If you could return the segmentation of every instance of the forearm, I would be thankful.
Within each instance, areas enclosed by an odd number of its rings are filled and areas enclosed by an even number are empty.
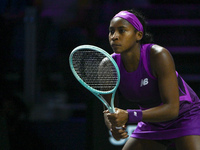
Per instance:
[[[149,122],[161,122],[168,121],[174,119],[178,116],[179,111],[179,107],[172,105],[166,104],[165,104],[155,107],[145,110],[142,111],[142,121]]]

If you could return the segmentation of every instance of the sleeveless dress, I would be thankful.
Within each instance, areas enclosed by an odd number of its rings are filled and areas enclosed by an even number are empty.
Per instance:
[[[177,72],[176,73],[179,87],[179,91],[180,107],[179,114],[177,118],[169,121],[155,123],[147,122],[139,122],[135,130],[130,137],[145,139],[154,140],[164,140],[176,138],[183,136],[192,135],[200,135],[200,100],[196,94]],[[137,103],[142,110],[162,105],[162,101],[160,97],[158,86],[158,82],[156,78],[152,74],[150,66],[150,51],[153,44],[145,44],[141,46],[141,53],[140,58],[139,65],[136,71],[132,72],[127,72],[122,63],[120,54],[113,53],[112,56],[115,60],[119,68],[121,77],[120,82],[119,89],[123,96],[132,102]],[[129,109],[134,109],[132,108],[126,108]]]

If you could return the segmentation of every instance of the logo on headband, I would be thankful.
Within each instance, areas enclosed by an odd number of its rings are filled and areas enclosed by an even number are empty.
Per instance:
[[[124,15],[122,16],[128,15],[124,12],[121,12],[120,15]]]

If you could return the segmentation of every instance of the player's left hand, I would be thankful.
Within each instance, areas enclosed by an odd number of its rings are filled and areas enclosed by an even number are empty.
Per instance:
[[[126,130],[126,126],[125,125],[123,126],[119,129],[115,128],[117,127],[112,126],[112,128],[110,130],[112,134],[112,136],[113,136],[115,140],[119,141],[121,139],[125,139],[129,137],[127,131]]]
[[[110,113],[108,112],[110,111],[106,110],[103,112],[106,113],[109,121],[110,121],[112,125],[117,127],[121,127],[127,123],[128,119],[128,112],[125,110],[117,108],[115,108],[115,113]]]

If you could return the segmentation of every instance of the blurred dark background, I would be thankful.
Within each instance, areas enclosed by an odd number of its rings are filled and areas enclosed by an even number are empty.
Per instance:
[[[198,95],[200,95],[200,34],[200,0],[176,0],[172,1],[164,0],[0,0],[0,47],[1,51],[0,60],[1,71],[0,76],[1,83],[0,100],[0,149],[5,150],[16,150],[20,149],[35,150],[93,150],[120,149],[122,145],[117,146],[110,143],[109,134],[103,122],[102,105],[95,97],[78,83],[70,71],[68,60],[69,55],[73,48],[82,44],[90,44],[98,46],[112,53],[111,49],[108,42],[108,28],[110,20],[115,14],[121,10],[134,8],[142,12],[146,17],[149,27],[149,31],[154,35],[154,42],[167,48],[172,54],[174,58],[177,70]],[[123,103],[122,107],[127,107],[134,104]]]

